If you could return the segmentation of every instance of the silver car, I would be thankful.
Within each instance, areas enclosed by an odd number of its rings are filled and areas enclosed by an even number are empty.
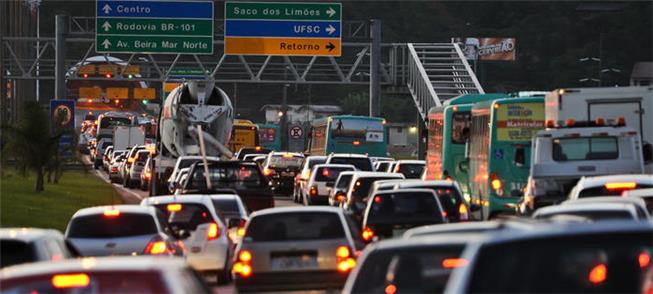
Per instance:
[[[85,208],[78,210],[72,217],[68,224],[65,235],[68,240],[76,247],[82,256],[133,255],[140,255],[144,254],[155,255],[178,255],[182,254],[175,240],[167,232],[168,228],[164,216],[153,207],[134,205],[114,205]]]
[[[136,154],[134,163],[130,167],[128,172],[129,178],[132,183],[139,183],[140,185],[141,174],[144,169],[148,156],[151,152],[148,150],[138,150],[137,155]]]
[[[1,253],[0,260],[0,268],[19,264],[40,261],[56,261],[64,259],[76,257],[78,252],[70,243],[66,242],[62,233],[56,230],[50,229],[26,228],[2,228],[0,231],[0,249]]]
[[[208,275],[216,276],[220,283],[229,281],[231,275],[228,269],[229,258],[233,249],[232,242],[228,236],[227,227],[213,204],[211,197],[204,195],[184,195],[183,197],[169,196],[146,198],[140,203],[145,207],[155,207],[166,217],[173,235],[183,242],[186,249],[186,260],[194,269]]]
[[[354,171],[355,169],[354,165],[332,164],[318,164],[313,167],[310,178],[306,187],[306,191],[302,195],[303,205],[324,204],[328,203],[330,188],[328,185],[332,186],[340,174],[341,172],[350,171]]]
[[[238,245],[232,270],[234,274],[235,284],[239,292],[254,291],[281,291],[311,289],[340,289],[356,263],[357,252],[363,248],[364,244],[360,238],[355,225],[340,209],[332,207],[288,207],[261,210],[252,214],[246,228],[246,232],[242,242]]]
[[[333,185],[333,186],[328,188],[329,198],[329,205],[334,206],[338,206],[346,200],[346,196],[349,185],[353,177],[354,171],[349,171],[347,172],[341,172],[336,180]]]

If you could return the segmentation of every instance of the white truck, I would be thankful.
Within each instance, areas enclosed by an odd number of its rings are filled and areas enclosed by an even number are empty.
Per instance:
[[[651,173],[653,161],[653,152],[651,148],[653,125],[651,118],[653,111],[653,87],[626,87],[624,88],[592,88],[558,89],[546,95],[545,102],[545,115],[546,129],[538,132],[532,141],[531,168],[525,194],[518,206],[518,214],[530,214],[537,208],[565,201],[568,193],[581,177],[587,176]]]
[[[137,145],[145,145],[145,135],[143,130],[141,127],[133,126],[118,126],[114,128],[113,137],[113,150],[127,150],[127,149]]]

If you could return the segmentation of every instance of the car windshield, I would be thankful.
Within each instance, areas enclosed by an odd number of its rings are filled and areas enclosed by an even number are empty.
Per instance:
[[[420,178],[425,167],[425,165],[423,164],[419,164],[401,163],[403,164],[399,164],[398,172],[402,174],[408,179],[416,179]]]
[[[170,204],[165,204],[153,205],[165,216],[170,227],[177,231],[181,230],[194,231],[199,225],[207,223],[213,222],[212,216],[208,209],[203,204],[189,203],[172,203]]]
[[[387,179],[394,179],[390,177],[363,177],[357,179],[353,186],[351,191],[351,195],[358,201],[362,201],[368,196],[370,188],[375,181]]]
[[[209,166],[209,178],[213,188],[231,188],[236,190],[257,187],[262,187],[267,184],[257,165],[226,165],[222,166]],[[204,172],[204,168],[198,164],[193,170],[192,176],[188,182],[186,189],[206,189],[206,182]]]
[[[446,246],[434,246],[430,248],[405,248],[390,250],[374,250],[364,260],[353,286],[353,293],[384,293],[387,285],[391,284],[395,286],[398,293],[442,293],[452,271],[460,260],[459,258],[464,248],[462,245],[450,245]]]
[[[471,274],[468,287],[464,292],[475,293],[635,293],[639,293],[645,271],[640,266],[642,258],[650,259],[652,239],[653,235],[649,232],[641,233],[622,233],[587,234],[582,236],[574,235],[533,239],[487,245],[481,248]]]
[[[119,215],[113,216],[106,216],[102,214],[97,214],[78,217],[72,219],[68,229],[68,237],[73,238],[108,238],[125,237],[154,234],[158,234],[158,229],[153,217],[149,214],[135,213],[120,213]]]
[[[609,183],[603,186],[588,188],[581,190],[578,196],[580,198],[594,197],[607,196],[621,196],[625,190],[638,189],[652,188],[653,185],[642,184],[630,183]],[[632,184],[632,187],[625,187]],[[610,186],[610,184],[615,184],[615,186]]]
[[[353,165],[357,169],[361,171],[373,171],[373,168],[371,163],[369,159],[367,158],[363,158],[341,157],[332,157],[329,161],[330,164],[348,164]]]
[[[327,212],[290,212],[288,213],[277,213],[258,216],[252,219],[247,227],[246,237],[250,237],[253,242],[292,241],[298,241],[345,238],[345,234],[342,222],[338,214]]]
[[[0,250],[1,254],[0,259],[0,268],[13,265],[25,263],[33,262],[37,260],[37,256],[34,248],[31,243],[27,243],[20,240],[14,240],[2,239],[0,242]]]
[[[298,169],[301,165],[304,158],[300,156],[288,155],[273,155],[269,158],[268,167],[273,168],[289,168]]]
[[[316,170],[315,181],[324,182],[333,182],[337,179],[341,172],[346,171],[350,171],[354,169],[347,167],[321,167]]]
[[[615,159],[619,157],[618,142],[617,137],[582,137],[580,138],[557,138],[553,140],[552,151],[552,156],[555,161],[566,161],[589,160],[600,160]]]
[[[367,217],[367,225],[374,225],[381,224],[386,225],[417,224],[421,225],[426,224],[440,223],[444,222],[443,214],[437,200],[431,192],[396,192],[377,195],[374,196]]]

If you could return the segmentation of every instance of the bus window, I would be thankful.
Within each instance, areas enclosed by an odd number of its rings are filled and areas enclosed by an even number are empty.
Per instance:
[[[451,142],[454,144],[464,144],[468,139],[470,134],[471,120],[471,112],[457,112],[453,114],[452,127],[452,133]]]
[[[384,131],[382,125],[375,121],[343,118],[335,118],[331,124],[332,139],[346,139],[361,140],[379,142],[383,142],[383,135]]]

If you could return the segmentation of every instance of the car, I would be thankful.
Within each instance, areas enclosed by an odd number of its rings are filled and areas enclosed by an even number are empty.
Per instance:
[[[299,290],[340,289],[344,284],[349,273],[356,264],[356,253],[364,247],[356,226],[339,208],[321,206],[319,207],[288,207],[268,209],[255,212],[250,216],[242,242],[238,245],[233,267],[234,281],[238,292],[281,291]]]
[[[254,158],[261,156],[266,156],[266,154],[254,153],[250,153],[252,154],[248,154],[243,157],[242,161],[253,161]]]
[[[147,191],[149,187],[150,181],[152,177],[152,153],[149,153],[146,161],[140,176],[140,189],[144,191]]]
[[[399,173],[404,175],[406,179],[420,179],[426,164],[424,160],[399,160],[395,162],[392,172]]]
[[[187,177],[190,168],[188,167],[185,168],[181,168],[176,174],[175,172],[175,178],[171,180],[168,181],[169,188],[168,186],[169,191],[171,191],[171,194],[175,194],[180,187],[183,187],[183,182]]]
[[[67,226],[65,236],[78,250],[82,256],[136,255],[180,255],[184,253],[171,235],[165,216],[152,207],[136,205],[110,205],[108,206],[99,206],[80,209],[72,216]]]
[[[334,206],[340,206],[340,204],[346,200],[347,191],[350,185],[351,181],[353,177],[354,171],[348,171],[350,172],[345,171],[340,173],[338,177],[335,181],[333,187],[329,188],[329,205]]]
[[[129,169],[128,174],[129,180],[132,185],[130,186],[135,186],[134,183],[138,183],[139,188],[140,186],[141,174],[144,169],[147,160],[149,156],[152,152],[148,150],[139,150],[135,156],[135,160]]]
[[[272,152],[273,152],[273,150],[261,147],[262,146],[257,146],[255,147],[243,147],[236,153],[234,157],[239,160],[243,160],[246,155],[251,154],[262,154],[266,155]]]
[[[370,189],[374,182],[379,180],[394,179],[404,179],[404,175],[397,173],[367,172],[355,172],[352,177],[349,187],[347,190],[346,200],[341,203],[341,207],[354,215],[359,222],[362,222],[362,215],[364,211]]]
[[[362,238],[368,242],[402,236],[405,231],[411,228],[426,225],[447,223],[446,212],[442,207],[436,193],[430,189],[403,189],[397,190],[385,191],[372,195],[368,198],[366,207],[363,215],[362,230]]]
[[[596,223],[568,223],[542,224],[537,229],[511,232],[504,232],[468,245],[462,256],[466,261],[466,266],[458,268],[452,273],[444,293],[626,293],[638,293],[650,266],[653,237],[653,224],[649,222],[616,221]]]
[[[168,179],[168,188],[174,187],[170,184],[178,179],[177,175],[181,169],[185,168],[189,168],[193,163],[203,160],[202,156],[180,156],[177,160],[173,169],[173,170]],[[205,160],[213,162],[222,160],[218,157],[213,157],[207,156]],[[172,189],[168,192],[172,193],[174,192]]]
[[[295,178],[294,187],[293,200],[298,203],[303,199],[302,191],[305,191],[305,188],[310,177],[312,168],[317,164],[323,164],[326,160],[326,156],[307,156],[302,163],[299,171]]]
[[[614,196],[603,196],[601,197],[593,197],[581,198],[573,200],[567,200],[561,203],[561,205],[573,205],[587,203],[607,203],[624,204],[628,204],[633,205],[636,210],[638,219],[647,219],[651,217],[647,209],[646,203],[643,199],[639,198],[630,197]]]
[[[519,222],[514,222],[490,220],[489,221],[477,222],[467,222],[457,223],[439,224],[422,226],[410,229],[403,234],[403,238],[409,238],[427,236],[443,235],[462,234],[492,233],[509,228],[519,228],[522,224]]]
[[[263,174],[259,165],[253,162],[231,161],[217,161],[208,163],[211,187],[207,186],[206,179],[204,175],[204,163],[198,162],[191,165],[188,175],[188,179],[184,182],[180,194],[221,194],[235,191],[241,198],[247,209],[251,211],[274,207],[274,199],[268,180]]]
[[[380,172],[385,172],[387,171],[389,166],[393,161],[376,161],[374,164],[374,170]]]
[[[221,216],[225,219],[229,230],[228,234],[234,244],[240,242],[241,238],[244,234],[244,230],[246,223],[249,218],[246,206],[244,204],[239,196],[235,194],[213,194],[209,195],[211,198],[215,208],[219,211]]]
[[[393,172],[395,167],[397,163],[396,161],[392,161],[394,162],[390,162],[387,167],[387,170],[376,170],[379,172]]]
[[[653,188],[653,175],[647,175],[641,174],[637,175],[633,174],[629,174],[625,175],[611,175],[605,176],[585,177],[581,178],[571,190],[568,196],[568,199],[575,199],[588,197],[605,196],[619,196],[626,191],[636,189]]]
[[[486,236],[482,234],[454,235],[443,234],[435,237],[421,237],[417,238],[385,240],[368,246],[363,252],[356,267],[349,277],[342,293],[347,294],[362,293],[441,293],[444,289],[451,274],[455,268],[465,265],[466,261],[460,257],[468,243],[477,242]]]
[[[128,257],[101,257],[73,259],[57,262],[42,262],[13,266],[0,270],[0,283],[2,287],[3,293],[208,293],[212,293],[203,280],[180,258],[164,258],[149,256]]]
[[[70,243],[66,241],[62,233],[53,229],[27,228],[0,228],[0,250],[1,254],[0,263],[0,268],[26,263],[41,261],[57,261],[65,259],[77,257],[79,254],[76,248]]]
[[[550,219],[559,216],[571,216],[585,218],[589,221],[601,221],[624,220],[636,220],[641,219],[634,204],[627,203],[590,203],[579,203],[571,205],[559,205],[543,207],[538,209],[534,212],[532,217],[535,219]]]
[[[301,191],[303,205],[324,204],[328,204],[329,196],[329,186],[333,187],[335,181],[341,172],[348,171],[354,171],[355,169],[354,165],[331,164],[318,164],[313,167],[308,183],[305,187],[306,191]]]
[[[294,180],[296,175],[299,174],[301,164],[305,157],[302,153],[279,152],[270,152],[263,165],[263,173],[270,180],[272,189],[275,194],[286,195],[292,195],[294,187]]]
[[[108,171],[109,166],[114,147],[112,146],[114,145],[111,145],[107,147],[103,155],[102,160],[102,165],[104,169]]]
[[[135,179],[131,177],[130,172],[132,166],[136,161],[139,151],[147,149],[145,145],[138,145],[132,147],[127,153],[126,160],[122,163],[119,173],[120,171],[123,186],[130,189],[133,185]]]
[[[640,189],[625,191],[622,195],[625,197],[639,198],[643,199],[646,205],[649,214],[653,215],[653,188],[648,188],[650,189]]]
[[[197,271],[207,275],[217,277],[217,281],[222,284],[230,281],[229,261],[233,248],[231,240],[228,235],[228,228],[224,219],[214,205],[212,198],[206,195],[184,195],[183,197],[163,196],[142,199],[141,206],[154,207],[165,216],[171,230],[172,235],[182,242],[187,249],[185,256],[187,262]]]
[[[111,183],[116,183],[120,182],[120,168],[126,159],[127,155],[126,156],[126,151],[122,150],[118,150],[113,152],[111,163],[110,163],[108,172],[109,174],[109,179]]]
[[[371,159],[367,155],[357,154],[346,154],[336,153],[334,154],[330,154],[327,158],[325,162],[327,164],[350,164],[355,166],[357,170],[364,171],[373,172],[374,168]]]

